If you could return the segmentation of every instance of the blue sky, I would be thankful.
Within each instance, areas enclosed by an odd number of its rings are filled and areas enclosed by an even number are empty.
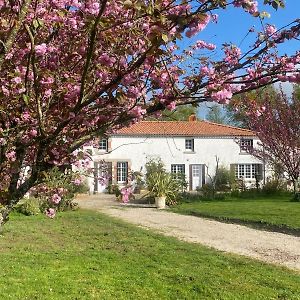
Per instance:
[[[222,43],[227,42],[231,42],[239,46],[242,41],[241,48],[246,51],[253,40],[254,42],[255,34],[250,35],[242,42],[250,27],[254,26],[257,30],[261,30],[261,26],[259,18],[254,18],[241,9],[233,8],[227,8],[229,9],[216,11],[219,16],[218,24],[210,23],[205,30],[193,38],[193,40],[203,39],[204,40],[215,43],[220,50]],[[275,10],[270,6],[259,5],[262,11],[266,11],[271,14],[271,18],[265,18],[263,22],[266,24],[268,23],[274,25],[279,28],[288,24],[292,21],[300,17],[300,0],[285,0],[286,6],[284,9]],[[280,47],[280,52],[289,54],[293,53],[296,49],[300,49],[300,41],[291,41]],[[184,44],[189,44],[191,40],[185,40]],[[260,0],[260,4],[264,1]]]
[[[249,35],[243,42],[243,39],[247,33],[250,27],[254,26],[256,30],[261,30],[260,20],[251,16],[240,9],[230,8],[231,9],[221,10],[216,12],[219,16],[218,24],[209,24],[206,29],[191,40],[186,39],[180,44],[185,46],[197,40],[204,40],[208,42],[211,42],[217,45],[217,49],[221,49],[223,43],[227,42],[231,42],[239,46],[243,51],[247,50],[254,40],[256,36],[255,34]],[[270,13],[271,17],[269,18],[265,18],[263,22],[275,25],[278,29],[288,24],[292,21],[300,17],[300,0],[285,0],[286,7],[283,9],[274,10],[271,6],[265,6],[261,5],[263,1],[259,0],[260,10]],[[300,41],[294,40],[280,45],[279,50],[281,54],[293,54],[295,51],[300,50]],[[207,104],[202,104],[199,109],[199,116],[203,119],[208,110],[207,108]],[[220,59],[220,52],[217,51],[214,57],[216,59]]]

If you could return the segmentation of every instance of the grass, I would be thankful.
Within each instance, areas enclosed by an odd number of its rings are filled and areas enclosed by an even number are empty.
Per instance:
[[[270,299],[300,299],[300,274],[287,269],[232,255],[228,255],[202,246],[182,242],[172,238],[162,236],[133,226],[97,213],[85,211],[61,213],[54,221],[41,216],[29,217],[14,215],[4,229],[4,234],[0,238],[0,299],[31,299],[170,299],[220,299],[225,300]]]
[[[207,217],[222,220],[255,225],[265,228],[269,228],[278,231],[289,232],[296,235],[300,235],[300,202],[290,202],[290,196],[281,196],[279,197],[270,197],[247,199],[231,198],[221,201],[198,201],[184,202],[172,208],[172,211],[179,213]]]

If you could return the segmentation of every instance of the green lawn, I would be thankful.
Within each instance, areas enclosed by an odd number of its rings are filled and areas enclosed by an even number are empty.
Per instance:
[[[227,220],[235,222],[248,223],[252,223],[257,225],[261,225],[272,228],[279,231],[284,230],[293,232],[297,235],[300,234],[300,202],[290,202],[290,197],[285,196],[274,198],[270,197],[266,198],[242,199],[235,199],[233,198],[222,201],[200,201],[184,202],[172,208],[172,211],[179,213],[186,214],[209,217],[222,220]]]
[[[300,299],[300,274],[289,270],[233,255],[226,255],[202,246],[182,242],[147,231],[97,213],[85,211],[61,213],[53,220],[40,216],[35,217],[13,216],[10,222],[5,226],[4,235],[0,237],[0,299],[31,299],[178,299],[244,299],[289,299]]]

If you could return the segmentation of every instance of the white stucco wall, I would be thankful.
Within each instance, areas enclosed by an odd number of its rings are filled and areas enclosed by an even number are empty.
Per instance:
[[[93,157],[95,161],[103,160],[116,161],[129,161],[132,171],[140,171],[145,172],[145,165],[148,158],[155,157],[160,157],[163,161],[166,167],[167,171],[171,171],[171,164],[185,164],[185,170],[187,181],[189,183],[189,165],[194,164],[205,164],[208,168],[208,173],[214,176],[216,165],[216,155],[219,159],[219,166],[224,166],[229,169],[231,164],[256,164],[262,162],[250,155],[245,153],[241,153],[240,148],[233,137],[145,137],[113,136],[111,139],[111,152],[107,154],[95,149]],[[185,139],[194,138],[194,152],[189,152],[185,150]],[[254,148],[258,140],[254,138]],[[206,173],[206,182],[209,180]]]

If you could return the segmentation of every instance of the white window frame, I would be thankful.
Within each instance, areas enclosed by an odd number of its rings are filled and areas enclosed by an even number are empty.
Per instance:
[[[108,149],[108,139],[106,138],[102,138],[101,140],[100,138],[99,146],[99,150],[106,151],[107,153]]]
[[[236,164],[235,167],[235,177],[238,179],[243,179],[241,178],[248,179],[255,179],[259,169],[259,164]]]
[[[117,162],[117,182],[120,183],[126,183],[128,178],[128,162]]]
[[[186,139],[185,140],[185,149],[186,151],[190,151],[193,152],[194,150],[194,139],[190,138]]]
[[[185,174],[185,164],[171,164],[171,173],[176,174],[180,173],[181,174]]]
[[[253,149],[253,139],[241,139],[240,142],[240,152],[247,152],[249,150]]]

